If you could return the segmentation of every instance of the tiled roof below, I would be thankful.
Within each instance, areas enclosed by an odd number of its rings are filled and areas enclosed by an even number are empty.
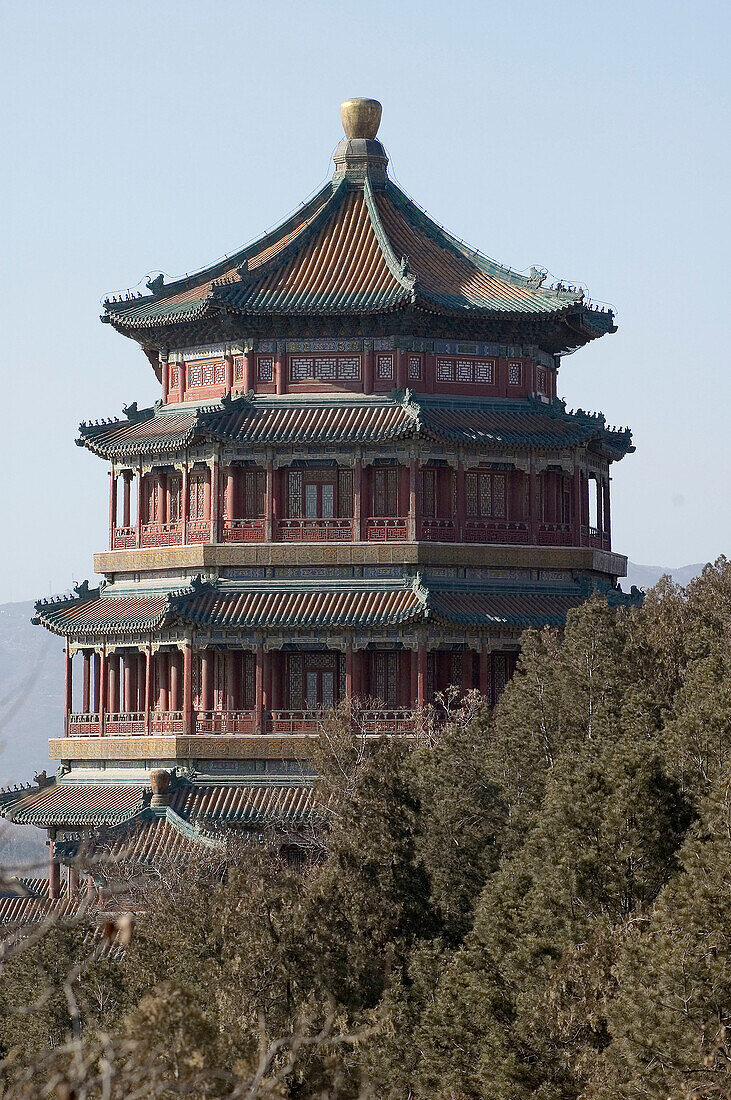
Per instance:
[[[141,786],[121,784],[114,785],[57,781],[39,790],[35,789],[13,802],[4,799],[0,811],[7,818],[17,824],[33,824],[45,827],[59,826],[68,823],[83,825],[109,824],[124,821],[134,816],[141,808],[145,788]]]

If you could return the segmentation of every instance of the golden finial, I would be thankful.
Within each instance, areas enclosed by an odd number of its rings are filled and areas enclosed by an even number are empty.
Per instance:
[[[375,139],[381,121],[382,109],[381,103],[373,99],[363,98],[346,99],[341,105],[341,119],[347,139]]]

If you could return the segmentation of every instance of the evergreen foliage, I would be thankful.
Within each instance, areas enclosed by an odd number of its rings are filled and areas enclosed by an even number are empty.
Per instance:
[[[282,835],[273,831],[232,846],[225,859],[158,869],[126,949],[104,952],[89,925],[59,926],[5,944],[0,980],[3,1097],[232,1097],[415,1100],[683,1100],[731,1097],[731,568],[721,558],[685,589],[663,580],[633,612],[612,610],[597,597],[570,615],[564,632],[527,632],[515,676],[492,714],[474,695],[416,742],[358,737],[358,713],[333,712],[315,753],[324,823],[287,840],[307,857],[300,871],[282,858]]]

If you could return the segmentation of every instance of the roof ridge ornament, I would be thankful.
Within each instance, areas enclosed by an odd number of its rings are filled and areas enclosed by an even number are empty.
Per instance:
[[[347,179],[352,186],[360,187],[368,179],[381,189],[385,188],[388,158],[384,147],[376,137],[381,120],[382,106],[378,100],[363,98],[354,98],[343,101],[341,105],[341,118],[346,137],[338,145],[334,155],[335,170],[334,179]]]

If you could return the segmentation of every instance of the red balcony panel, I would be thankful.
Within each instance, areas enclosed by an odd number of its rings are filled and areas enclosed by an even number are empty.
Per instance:
[[[457,540],[457,530],[454,521],[450,519],[441,519],[431,518],[422,520],[420,526],[420,539],[424,541],[449,542],[453,542]]]
[[[366,522],[366,540],[380,542],[408,541],[408,521],[406,517],[393,518],[369,517]]]
[[[194,721],[194,733],[199,734],[253,734],[254,730],[254,711],[200,711],[195,714]]]
[[[113,529],[112,545],[112,549],[117,550],[136,548],[136,528],[132,527],[118,527]]]
[[[163,524],[146,524],[141,527],[141,546],[146,547],[177,545],[181,545],[183,540],[183,528],[181,523],[167,523]]]
[[[150,730],[153,735],[168,734],[176,734],[183,733],[185,729],[183,711],[167,711],[163,712],[153,711],[150,716]]]
[[[278,525],[279,541],[292,542],[352,541],[353,535],[353,519],[319,519],[299,518],[281,520]]]
[[[147,712],[110,712],[105,717],[104,728],[106,736],[138,736],[147,734]]]
[[[270,730],[272,734],[317,733],[323,720],[323,712],[307,710],[302,711],[280,710],[271,712]]]
[[[572,525],[567,523],[542,523],[538,532],[538,540],[541,545],[568,546],[572,545],[574,540],[573,538]]]
[[[464,533],[464,542],[473,543],[524,544],[529,542],[529,528],[527,523],[516,521],[496,521],[489,519],[470,519],[465,522]]]
[[[210,539],[211,525],[209,521],[205,520],[189,520],[187,526],[187,544],[208,542]]]
[[[222,542],[230,543],[265,542],[265,520],[261,518],[224,519],[222,526]]]
[[[68,715],[67,724],[67,737],[99,736],[101,732],[101,726],[100,715],[97,713],[73,713]]]

